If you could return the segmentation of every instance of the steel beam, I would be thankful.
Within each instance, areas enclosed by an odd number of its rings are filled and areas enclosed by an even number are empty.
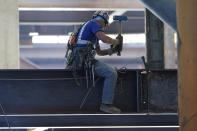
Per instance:
[[[20,69],[39,69],[39,66],[38,66],[32,62],[27,59],[23,57],[20,57]]]
[[[83,109],[79,109],[80,103],[83,97],[87,90],[85,82],[84,77],[80,77],[81,85],[77,86],[72,77],[72,73],[66,70],[0,70],[0,90],[1,88],[0,97],[0,102],[7,113],[21,114],[28,113],[93,113],[97,113],[100,102],[101,91],[102,83],[102,79],[98,82],[96,87],[91,93],[86,104]],[[147,105],[144,105],[144,103],[149,103],[148,110],[155,112],[176,112],[177,99],[176,84],[176,70],[153,71],[147,75],[145,74],[141,74],[141,70],[126,70],[125,74],[119,73],[119,75],[115,97],[115,104],[121,108],[125,112],[138,112],[143,110],[147,110]]]
[[[68,33],[68,32],[72,32],[74,28],[74,25],[78,25],[83,23],[91,19],[94,12],[95,11],[21,11],[19,12],[20,28],[20,36],[23,35],[30,39],[32,38],[28,36],[29,32],[37,32],[42,35],[60,35],[60,34],[64,35]],[[123,24],[123,33],[143,33],[144,31],[144,11],[128,11],[124,10],[122,11],[115,11],[112,15],[110,11],[110,18],[112,18],[114,14],[119,15],[123,13],[125,15],[130,17],[129,21]],[[113,33],[113,34],[118,32],[118,24],[115,22],[111,22],[111,23],[108,28],[107,27],[105,31],[108,35],[108,33]],[[21,39],[26,39],[22,37],[21,37]],[[126,12],[126,13],[123,12],[127,11]]]
[[[98,78],[100,79],[90,94],[83,108],[81,109],[79,108],[83,98],[87,91],[85,76],[77,77],[78,81],[81,83],[78,87],[72,74],[73,73],[66,70],[6,70],[8,71],[2,70],[0,72],[0,102],[6,113],[22,114],[26,113],[30,114],[35,113],[41,114],[42,113],[77,113],[81,112],[86,113],[95,113],[98,111],[101,100],[101,96],[103,84],[103,78]],[[118,106],[125,112],[136,112],[136,103],[137,99],[136,95],[137,85],[136,71],[129,70],[123,74],[119,74],[119,78],[115,94],[114,104]]]
[[[197,81],[196,77],[197,71],[197,53],[196,55],[197,47],[197,43],[196,45],[197,37],[197,17],[196,13],[197,11],[196,4],[197,6],[197,1],[195,0],[178,0],[177,6],[178,16],[177,14],[178,26],[179,41],[178,50],[179,54],[178,59],[179,59],[178,78],[179,100],[179,118],[181,129],[181,131],[196,131],[197,129],[197,106],[196,102],[197,98],[196,91],[197,93]]]
[[[161,19],[162,21],[166,23],[170,26],[176,31],[177,31],[177,27],[176,14],[176,1],[178,0],[140,0],[145,6],[147,8],[155,15]]]
[[[177,127],[178,125],[178,118],[177,114],[28,114],[24,115],[5,115],[7,116],[1,115],[0,118],[0,130],[1,128],[5,128],[7,127],[7,123],[5,121],[5,116],[8,120],[9,126],[11,128],[28,128],[39,127],[58,128],[107,128],[111,127],[112,128],[132,128],[139,127],[137,128],[143,127],[143,126],[147,128],[151,126],[162,127],[172,126]]]
[[[141,111],[139,112],[177,112],[178,98],[177,95],[178,94],[177,89],[177,74],[176,70],[165,70],[161,71],[152,71],[147,74],[144,72],[142,72],[139,76],[139,80],[140,86],[138,87],[139,97],[139,108]]]
[[[164,69],[164,25],[162,21],[151,12],[147,9],[146,10],[146,42],[146,46],[147,60],[149,67],[150,70],[159,70]]]
[[[148,126],[150,127],[140,127],[136,128],[138,127],[128,128],[87,128],[83,129],[85,128],[81,129],[64,129],[66,128],[62,129],[49,129],[44,131],[178,131],[179,129],[179,127],[170,127],[172,126],[166,127],[156,127],[152,126],[154,127]]]
[[[74,128],[105,128],[111,131],[116,128],[119,128],[125,130],[129,129],[137,131],[143,131],[146,129],[160,129],[164,131],[168,130],[177,131],[178,127],[178,117],[176,113],[166,114],[167,113],[155,114],[148,113],[140,114],[102,114],[97,110],[100,102],[100,89],[96,88],[102,86],[102,81],[96,84],[97,86],[91,94],[84,108],[80,110],[79,106],[83,96],[86,92],[83,76],[81,79],[81,86],[77,87],[72,77],[72,73],[67,70],[0,70],[0,90],[1,88],[0,97],[1,110],[0,121],[0,129],[25,129],[41,127],[52,128],[65,128],[69,129]],[[119,74],[114,104],[120,107],[125,112],[136,112],[137,104],[137,87],[138,77],[140,70],[128,70]],[[92,112],[97,114],[87,114]]]
[[[178,100],[177,93],[178,95],[177,86],[177,75],[175,71],[167,71],[169,72],[163,71],[154,72],[148,73],[147,79],[148,93],[148,104],[149,112],[177,112]]]
[[[87,10],[89,8],[93,9],[94,7],[94,10],[98,10],[99,8],[114,9],[143,9],[143,5],[137,0],[124,0],[124,2],[121,0],[85,0],[55,0],[51,1],[45,0],[35,0],[31,1],[27,0],[18,0],[19,2],[19,7],[22,8],[68,8],[71,10],[73,10],[77,8],[82,8]]]

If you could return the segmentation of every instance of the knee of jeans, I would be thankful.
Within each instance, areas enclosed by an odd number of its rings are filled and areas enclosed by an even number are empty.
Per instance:
[[[109,74],[109,77],[116,79],[117,79],[118,75],[116,70],[112,70]]]

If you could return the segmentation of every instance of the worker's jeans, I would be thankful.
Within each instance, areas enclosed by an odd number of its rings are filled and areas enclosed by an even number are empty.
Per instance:
[[[99,61],[98,60],[95,64],[95,74],[96,76],[100,76],[105,78],[104,83],[103,91],[102,96],[102,103],[105,104],[112,104],[113,102],[113,101],[115,90],[117,78],[117,71],[113,68]]]

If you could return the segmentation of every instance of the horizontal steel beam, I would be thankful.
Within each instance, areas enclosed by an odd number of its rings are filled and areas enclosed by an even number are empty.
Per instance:
[[[91,19],[94,12],[95,11],[21,11],[19,12],[20,28],[20,34],[29,37],[29,32],[37,32],[42,35],[53,35],[57,34],[60,35],[60,34],[64,35],[74,30],[74,25],[78,25],[83,23]],[[125,33],[135,33],[133,32],[139,33],[143,33],[144,31],[144,11],[128,11],[123,15],[129,16],[129,20],[123,24],[122,29],[124,34]],[[111,21],[112,23],[106,28],[105,33],[111,33],[116,34],[118,31],[118,22]],[[110,11],[110,18],[112,18],[115,12],[115,14],[120,14],[126,11],[115,11],[112,15]],[[22,36],[21,39],[23,39]]]
[[[35,22],[31,21],[33,22],[20,22],[20,25],[24,25],[35,26],[39,25],[40,26],[49,26],[47,25],[52,26],[50,25],[57,26],[70,26],[83,24],[83,22]]]
[[[9,127],[18,128],[42,127],[55,128],[110,128],[108,127],[115,128],[134,128],[145,127],[147,128],[151,126],[156,126],[161,128],[164,127],[171,126],[178,127],[178,118],[177,114],[27,114],[25,115],[0,115],[0,128],[6,128],[9,124]],[[5,119],[6,117],[7,121],[6,123]]]
[[[139,131],[144,131],[140,129],[155,129],[153,131],[157,129],[161,131],[178,131],[178,117],[176,113],[170,113],[153,114],[149,113],[139,114],[102,114],[97,110],[100,102],[100,89],[96,89],[102,86],[102,81],[95,85],[98,85],[89,97],[88,101],[83,109],[79,109],[80,102],[87,90],[84,83],[82,82],[80,87],[77,87],[73,80],[71,71],[66,70],[0,70],[0,107],[1,111],[0,120],[0,129],[24,129],[41,127],[52,128],[100,128],[111,129],[107,131],[120,128],[125,130],[130,129],[139,129]],[[136,112],[138,103],[137,97],[137,79],[139,74],[137,74],[143,70],[128,70],[124,73],[119,75],[119,83],[117,84],[117,88],[115,96],[115,104],[126,112]],[[65,112],[73,114],[60,114]],[[82,76],[79,81],[84,81]],[[97,114],[86,114],[93,112]]]
[[[10,70],[4,71],[3,69],[0,73],[0,101],[6,113],[23,114],[30,114],[35,113],[39,114],[46,113],[50,114],[53,113],[73,113],[82,112],[96,113],[98,110],[101,102],[101,98],[103,83],[103,78],[97,78],[100,80],[96,83],[96,87],[92,89],[91,93],[88,97],[86,102],[82,109],[79,108],[83,99],[88,90],[86,86],[85,76],[82,73],[77,79],[80,84],[81,85],[77,85],[71,71],[65,70]],[[137,88],[136,71],[131,70],[119,75],[119,81],[117,85],[114,102],[115,106],[116,105],[120,108],[125,112],[136,112],[136,104],[137,98],[136,93]],[[88,86],[90,87],[91,82]]]
[[[26,0],[18,0],[19,2],[19,7],[22,8],[69,8],[72,10],[75,8],[81,8],[85,9],[92,8],[99,9],[97,8],[115,9],[119,9],[123,8],[130,9],[142,9],[144,8],[142,4],[137,0],[124,0],[124,2],[121,0],[85,0],[55,0],[51,1],[47,0],[32,0],[34,1]]]
[[[53,69],[48,70],[47,69],[43,70],[0,70],[0,102],[7,113],[22,114],[29,114],[36,113],[34,114],[51,113],[77,113],[81,112],[86,113],[97,113],[100,103],[103,84],[103,79],[101,78],[96,85],[96,86],[92,91],[83,109],[79,108],[82,100],[87,91],[85,79],[83,75],[77,79],[82,83],[78,86],[77,86],[71,72],[67,70],[59,70]],[[139,73],[143,70],[124,70],[123,72],[119,73],[119,77],[116,90],[114,104],[120,107],[123,112],[137,112],[140,110],[138,108],[146,110],[147,108],[152,109],[157,112],[158,110],[162,112],[171,111],[176,111],[176,103],[177,94],[176,87],[177,89],[176,80],[176,70],[153,71],[148,75]],[[147,98],[146,90],[149,89],[149,92],[155,92],[149,94]],[[146,83],[147,77],[149,78],[149,84]],[[145,102],[146,104],[148,99],[149,106],[144,105]]]
[[[164,127],[151,126],[143,127],[145,126],[140,126],[138,127],[121,127],[123,128],[117,127],[115,127],[111,128],[113,127],[105,128],[107,127],[99,128],[82,128],[78,129],[74,128],[75,129],[66,128],[60,129],[54,128],[51,130],[50,128],[47,130],[44,131],[178,131],[179,129],[179,127],[177,126],[162,126]],[[39,129],[38,127],[37,129]]]

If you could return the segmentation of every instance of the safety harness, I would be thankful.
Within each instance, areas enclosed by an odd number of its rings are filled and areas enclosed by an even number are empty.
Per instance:
[[[94,65],[96,61],[94,57],[95,55],[94,42],[96,37],[91,40],[93,41],[83,40],[81,38],[85,28],[89,22],[89,21],[85,23],[76,31],[78,32],[72,32],[74,33],[70,36],[73,37],[75,34],[75,42],[73,43],[71,43],[72,39],[71,37],[67,45],[67,53],[66,51],[67,64],[66,69],[70,69],[72,72],[75,79],[77,85],[79,86],[80,84],[78,80],[77,79],[79,72],[85,73],[86,77],[87,88],[89,88],[89,80],[92,81],[93,86],[95,86],[94,75]]]

